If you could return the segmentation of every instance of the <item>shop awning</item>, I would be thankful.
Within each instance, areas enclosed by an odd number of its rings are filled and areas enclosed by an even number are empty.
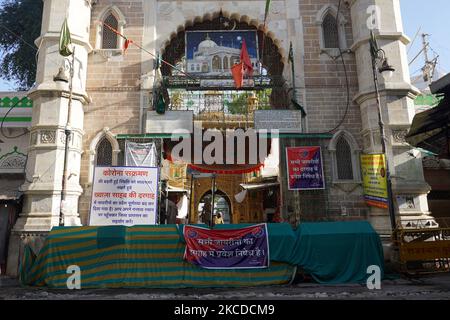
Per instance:
[[[169,185],[167,191],[170,192],[186,192],[188,191],[182,188],[180,188],[174,187]]]
[[[413,146],[421,148],[430,151],[439,155],[445,155],[449,153],[450,125],[450,98],[447,97],[441,101],[438,106],[429,110],[417,114],[414,118],[410,131],[406,137],[406,141]]]
[[[247,184],[240,184],[241,187],[246,190],[254,190],[270,188],[271,187],[275,187],[279,186],[279,182],[271,182],[267,183],[263,183]]]

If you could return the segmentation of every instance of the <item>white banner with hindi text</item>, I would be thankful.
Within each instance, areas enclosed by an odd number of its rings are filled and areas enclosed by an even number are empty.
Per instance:
[[[156,224],[156,220],[158,193],[158,167],[96,167],[94,173],[89,223],[90,226],[123,225],[129,226],[136,225],[152,225]]]

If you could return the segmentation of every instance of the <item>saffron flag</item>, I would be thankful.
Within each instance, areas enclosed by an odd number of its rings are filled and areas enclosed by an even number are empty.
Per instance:
[[[124,54],[125,54],[130,44],[134,42],[131,41],[133,40],[125,39],[124,46]]]
[[[248,52],[246,43],[244,38],[242,45],[240,56],[240,60],[243,65],[244,70],[247,75],[252,76],[253,72],[253,67]]]
[[[67,19],[65,19],[60,33],[59,49],[59,53],[63,56],[66,57],[72,55],[72,50],[68,47],[71,43],[71,37],[70,32],[68,26]]]
[[[240,63],[233,66],[231,68],[232,75],[237,89],[241,88],[243,84],[244,70],[244,66],[243,62],[240,62]]]

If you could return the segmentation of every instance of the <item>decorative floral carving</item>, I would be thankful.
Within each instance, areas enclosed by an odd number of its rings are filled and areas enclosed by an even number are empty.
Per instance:
[[[24,156],[18,155],[14,155],[6,158],[0,163],[0,169],[23,169],[25,166],[26,159]]]
[[[41,131],[40,135],[41,139],[41,143],[44,144],[50,144],[55,143],[56,139],[56,135],[55,131]]]
[[[4,155],[0,157],[0,169],[5,169],[9,170],[22,169],[25,167],[26,161],[27,156],[24,154],[18,151],[18,147],[16,146],[15,146],[13,151]]]
[[[408,132],[407,130],[396,130],[394,131],[393,132],[393,139],[395,143],[406,143],[406,142],[405,138]]]
[[[37,137],[38,137],[37,133],[33,133],[31,136],[31,139],[30,144],[32,145],[36,145],[37,143]]]
[[[59,137],[60,135],[60,140],[63,145],[65,145],[65,141],[66,137],[65,133],[62,131],[61,130]]]

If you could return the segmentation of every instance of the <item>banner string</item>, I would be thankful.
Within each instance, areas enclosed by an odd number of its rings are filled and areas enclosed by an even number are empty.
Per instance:
[[[104,25],[116,34],[125,39],[127,45],[128,44],[133,44],[141,50],[149,54],[156,59],[159,59],[156,55],[142,47],[142,46],[130,39],[129,39],[123,35],[115,29],[106,23],[102,22]],[[194,80],[196,80],[196,79],[179,68],[163,59],[160,59],[163,63],[174,69],[178,71],[184,75]]]

